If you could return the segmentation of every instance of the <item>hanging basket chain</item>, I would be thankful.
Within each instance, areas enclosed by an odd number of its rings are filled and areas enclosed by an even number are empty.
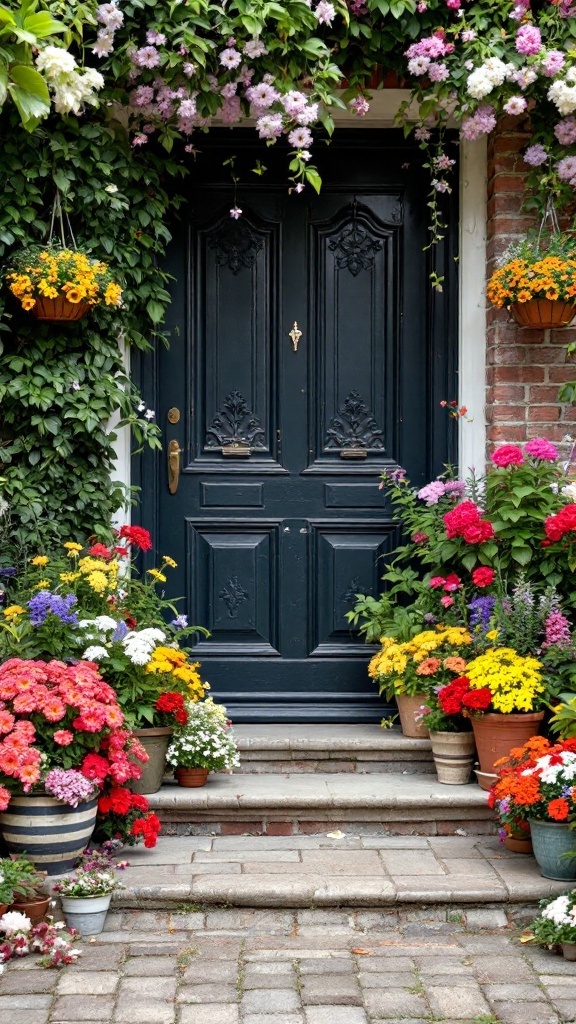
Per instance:
[[[551,228],[551,236],[560,236],[560,230],[557,213],[553,198],[549,195],[547,199],[546,206],[541,221],[538,234],[538,247],[540,244],[542,234],[546,227],[549,219]]]
[[[75,251],[77,248],[75,239],[67,211],[63,209],[59,190],[57,189],[53,203],[50,227],[48,241],[48,245],[52,244],[56,222],[57,219],[60,230],[60,239],[63,248],[66,248],[66,232],[64,222],[64,217],[66,221],[67,232],[70,238],[72,247]]]

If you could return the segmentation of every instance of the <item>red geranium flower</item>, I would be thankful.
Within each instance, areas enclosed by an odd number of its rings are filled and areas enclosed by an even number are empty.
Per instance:
[[[104,544],[100,543],[95,543],[88,551],[88,555],[97,558],[101,558],[107,561],[112,558],[112,553]]]
[[[472,580],[475,586],[482,588],[490,586],[493,582],[496,574],[492,568],[482,566],[484,567],[479,567],[472,572]]]
[[[124,525],[118,532],[118,536],[143,551],[151,550],[152,546],[151,536],[148,530],[142,527]]]

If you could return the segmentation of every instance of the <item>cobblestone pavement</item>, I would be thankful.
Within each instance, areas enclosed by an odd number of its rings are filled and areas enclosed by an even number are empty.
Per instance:
[[[508,925],[503,909],[468,909],[458,912],[441,907],[373,910],[265,910],[182,906],[170,912],[126,910],[110,913],[104,934],[82,944],[83,954],[77,964],[59,971],[42,969],[32,956],[9,964],[0,976],[0,1021],[10,1024],[113,1024],[385,1024],[557,1024],[576,1021],[576,966],[553,954],[519,943],[518,930]]]

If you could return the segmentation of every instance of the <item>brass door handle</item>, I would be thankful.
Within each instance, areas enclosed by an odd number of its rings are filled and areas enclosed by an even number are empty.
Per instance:
[[[168,486],[170,494],[175,494],[178,488],[180,472],[180,456],[183,450],[181,449],[177,440],[171,440],[168,445]]]

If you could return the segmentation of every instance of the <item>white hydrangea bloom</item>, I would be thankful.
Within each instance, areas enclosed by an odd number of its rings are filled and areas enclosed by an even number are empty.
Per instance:
[[[32,926],[29,918],[25,915],[21,913],[13,911],[9,911],[0,916],[0,931],[4,933],[7,938],[15,934],[20,933],[26,934],[30,931]]]
[[[547,93],[548,97],[555,105],[560,113],[564,116],[571,114],[576,110],[576,85],[569,86],[565,81],[559,80],[553,82],[549,88]]]
[[[96,645],[87,647],[82,656],[83,660],[93,661],[96,662],[109,657],[109,653],[105,647]]]
[[[75,59],[69,52],[61,47],[48,45],[40,50],[36,58],[36,66],[38,71],[44,74],[49,81],[55,80],[63,75],[72,73],[78,69]]]
[[[467,93],[476,99],[481,99],[488,95],[494,88],[494,83],[485,70],[483,66],[475,69],[469,76],[467,82]]]

